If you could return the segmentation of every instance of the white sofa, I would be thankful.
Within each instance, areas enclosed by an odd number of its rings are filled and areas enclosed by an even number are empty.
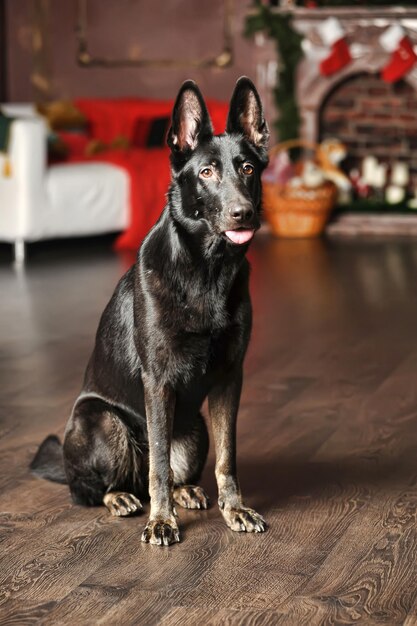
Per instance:
[[[23,262],[25,257],[25,243],[38,240],[65,237],[91,235],[124,230],[128,225],[129,213],[128,197],[129,189],[128,175],[123,169],[105,163],[83,163],[47,166],[47,127],[32,105],[5,104],[0,106],[4,113],[16,118],[11,127],[8,156],[11,164],[11,177],[3,176],[4,156],[0,152],[0,241],[13,243],[16,262]]]

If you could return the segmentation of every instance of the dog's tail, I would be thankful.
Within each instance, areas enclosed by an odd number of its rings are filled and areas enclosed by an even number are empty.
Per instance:
[[[49,435],[42,443],[30,465],[30,468],[33,473],[41,478],[63,484],[67,484],[67,480],[64,465],[63,450],[62,445],[58,437],[54,435]]]

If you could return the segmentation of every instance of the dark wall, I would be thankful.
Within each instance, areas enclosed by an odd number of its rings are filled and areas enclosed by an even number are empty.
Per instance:
[[[253,57],[253,43],[244,39],[242,35],[244,18],[249,2],[236,0],[236,17],[234,25],[235,62],[229,69],[153,69],[149,68],[93,69],[80,68],[75,61],[77,46],[74,31],[76,20],[76,0],[49,0],[49,22],[47,48],[49,52],[47,62],[51,95],[58,98],[89,97],[134,96],[172,98],[182,81],[191,77],[197,81],[207,96],[228,99],[235,80],[244,73],[256,78]],[[215,56],[222,48],[222,0],[203,2],[189,0],[88,0],[89,50],[96,55],[126,57],[163,58]],[[30,101],[36,99],[39,87],[34,80],[33,27],[36,5],[34,0],[5,0],[7,9],[8,100],[13,101]]]
[[[6,70],[7,66],[6,47],[6,27],[5,8],[5,4],[4,0],[0,0],[0,102],[4,102],[7,98],[7,85]]]

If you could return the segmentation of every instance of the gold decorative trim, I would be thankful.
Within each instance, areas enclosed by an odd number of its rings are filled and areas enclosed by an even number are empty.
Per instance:
[[[99,67],[109,68],[132,67],[177,68],[184,68],[188,67],[201,68],[215,67],[220,68],[225,68],[230,66],[233,61],[233,32],[234,0],[223,0],[224,7],[223,22],[223,47],[219,54],[213,57],[209,57],[197,59],[143,59],[113,58],[96,56],[89,52],[88,46],[87,33],[88,20],[87,19],[87,8],[88,0],[77,0],[77,9],[76,37],[78,44],[78,48],[76,58],[79,65],[84,68]]]

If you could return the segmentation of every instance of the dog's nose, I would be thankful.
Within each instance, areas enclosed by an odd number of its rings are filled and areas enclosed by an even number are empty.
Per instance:
[[[252,218],[254,213],[252,208],[248,206],[233,206],[229,211],[234,220],[238,222],[243,222]]]

